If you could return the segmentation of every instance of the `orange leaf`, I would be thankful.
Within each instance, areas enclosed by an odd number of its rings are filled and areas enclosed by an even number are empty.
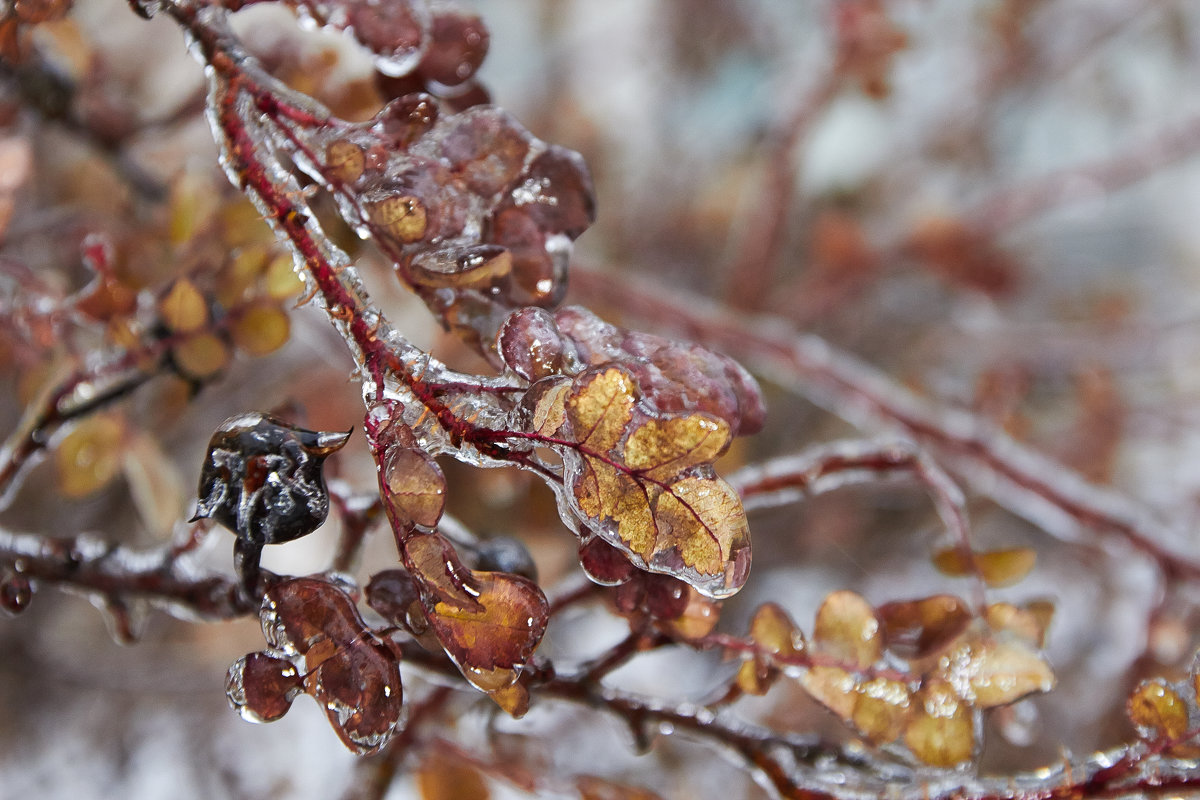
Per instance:
[[[1189,729],[1189,712],[1186,704],[1176,691],[1161,680],[1142,682],[1130,697],[1127,703],[1127,713],[1143,738],[1150,739],[1180,739]]]

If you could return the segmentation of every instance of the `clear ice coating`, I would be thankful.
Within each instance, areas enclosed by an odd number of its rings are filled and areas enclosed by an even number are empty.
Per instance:
[[[230,667],[226,691],[233,707],[251,721],[269,721],[283,716],[294,697],[302,691],[313,696],[346,746],[360,755],[375,752],[392,736],[403,714],[399,653],[390,641],[381,638],[365,625],[351,598],[338,585],[319,578],[294,578],[274,585],[265,595],[259,619],[271,651],[249,654]]]

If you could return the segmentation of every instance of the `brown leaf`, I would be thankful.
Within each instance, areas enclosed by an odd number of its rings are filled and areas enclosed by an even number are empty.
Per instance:
[[[398,446],[390,449],[383,472],[384,493],[394,515],[399,518],[429,528],[436,526],[442,515],[445,503],[446,481],[441,468],[427,453],[419,449]]]
[[[673,483],[658,497],[653,510],[654,522],[659,532],[650,564],[660,563],[673,567],[676,557],[672,550],[676,551],[683,567],[692,569],[704,576],[716,576],[726,589],[739,589],[746,576],[742,573],[742,563],[748,569],[749,547],[749,532],[745,513],[737,493],[724,481],[714,478],[689,477]],[[718,596],[732,592],[717,590]]]
[[[988,624],[994,631],[1005,631],[1027,642],[1034,647],[1041,648],[1044,644],[1046,630],[1053,612],[1053,605],[1047,601],[1034,601],[1022,608],[1009,603],[996,603],[986,607],[985,618]]]
[[[817,666],[809,670],[801,677],[800,682],[809,695],[826,707],[844,721],[851,720],[857,700],[856,692],[857,680],[855,676],[846,670],[836,667]]]
[[[827,597],[817,613],[813,636],[814,642],[822,652],[858,669],[865,669],[877,661],[882,651],[882,640],[879,622],[870,604],[860,596],[850,591],[837,591]]]
[[[930,597],[907,601],[900,601],[884,604],[875,610],[882,626],[882,634],[885,647],[890,651],[906,659],[919,659],[937,652],[949,644],[966,629],[972,618],[970,610],[962,600],[950,595],[935,595]]]
[[[751,623],[749,638],[766,653],[791,656],[803,651],[805,644],[802,634],[786,612],[778,604],[767,602],[758,608]],[[741,666],[735,680],[738,687],[747,694],[764,695],[779,673],[770,656],[756,654],[754,658],[745,661]]]
[[[529,580],[509,573],[473,571],[464,567],[453,549],[439,534],[409,536],[404,542],[406,563],[422,588],[422,602],[431,627],[445,651],[471,684],[492,694],[515,684],[521,667],[528,663],[545,630],[549,617],[549,606],[542,591]],[[496,701],[508,710],[522,706],[518,694],[508,693],[498,697]]]

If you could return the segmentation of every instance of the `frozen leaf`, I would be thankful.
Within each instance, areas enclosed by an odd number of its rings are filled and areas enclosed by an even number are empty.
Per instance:
[[[632,417],[634,402],[634,385],[627,372],[616,368],[610,368],[590,374],[577,383],[566,403],[566,409],[579,446],[592,454],[602,455],[616,446],[622,437]]]
[[[904,729],[904,741],[916,758],[930,766],[946,768],[956,767],[970,760],[975,752],[975,724],[974,713],[968,704],[958,696],[951,685],[943,681],[934,680],[927,683],[914,699],[912,713]]]
[[[416,772],[416,781],[422,800],[488,800],[490,794],[486,780],[478,769],[463,759],[456,757],[442,749],[434,748],[423,760]]]
[[[358,754],[377,752],[392,735],[402,715],[402,693],[398,653],[388,641],[378,638],[364,623],[352,599],[338,586],[319,578],[295,578],[273,585],[265,595],[260,616],[265,637],[274,650],[296,663],[304,676],[304,689],[323,707],[332,726],[349,749]]]
[[[424,633],[428,628],[428,623],[424,616],[420,602],[420,588],[411,574],[404,570],[393,569],[379,571],[373,574],[365,589],[366,603],[375,611],[391,623],[401,626],[416,634]]]
[[[970,610],[961,599],[948,595],[936,595],[931,597],[908,601],[901,601],[884,604],[876,610],[882,629],[884,645],[888,650],[905,659],[918,659],[937,652],[949,644],[966,630],[972,618]]]
[[[850,591],[837,591],[827,597],[817,613],[813,635],[814,644],[823,652],[857,669],[865,669],[877,661],[882,651],[882,640],[879,622],[870,604],[860,596]]]
[[[1146,739],[1155,740],[1163,739],[1178,740],[1186,734],[1189,728],[1189,713],[1187,705],[1174,688],[1159,679],[1141,683],[1129,698],[1127,704],[1127,713],[1141,736]]]
[[[844,721],[851,720],[857,701],[856,689],[858,684],[856,677],[851,673],[838,667],[822,666],[814,666],[803,674],[799,682],[808,694],[827,708]]]
[[[399,242],[408,244],[419,241],[424,237],[427,229],[427,210],[425,205],[417,196],[393,195],[367,204],[369,218],[373,224]]]
[[[774,603],[764,603],[757,610],[751,623],[749,638],[767,654],[789,656],[796,655],[804,650],[805,644],[802,634],[782,607]],[[749,694],[760,695],[765,693],[779,672],[771,659],[761,653],[742,663],[735,682],[741,690]]]
[[[542,591],[529,580],[512,574],[469,570],[459,560],[452,547],[438,534],[415,534],[407,537],[403,543],[406,561],[422,589],[422,601],[430,626],[446,652],[470,682],[483,691],[492,693],[510,686],[516,681],[521,668],[529,662],[545,630],[549,617],[549,606]]]
[[[123,459],[123,442],[126,436],[126,424],[121,416],[112,413],[92,414],[83,420],[58,442],[55,451],[55,464],[60,486],[64,495],[75,498],[86,496],[106,486],[120,471]]]
[[[434,603],[430,622],[448,654],[463,668],[485,672],[522,666],[528,662],[543,632],[548,619],[548,606],[540,590],[526,579],[504,573],[473,572],[472,591],[478,593],[477,602],[483,608],[477,611],[444,602]],[[469,679],[476,673],[467,673]]]
[[[444,510],[446,485],[444,474],[436,462],[425,452],[415,448],[396,446],[389,449],[382,476],[385,497],[395,517],[429,528],[436,526]]]
[[[683,417],[671,417],[664,420],[649,420],[631,432],[624,448],[626,466],[652,481],[666,481],[688,467],[712,461],[725,451],[730,439],[729,427],[724,421],[701,414],[693,414]]]
[[[1005,631],[1027,642],[1035,648],[1040,648],[1044,645],[1046,630],[1053,613],[1053,605],[1047,601],[1033,601],[1022,608],[1009,603],[996,603],[988,606],[985,613],[985,618],[989,626],[995,631]]]
[[[722,597],[741,587],[749,566],[749,533],[740,499],[729,485],[712,475],[709,462],[727,446],[729,429],[721,421],[700,413],[661,419],[649,418],[634,426],[635,399],[633,382],[624,370],[612,367],[580,376],[565,404],[581,462],[570,484],[580,512],[597,523],[596,528],[609,542],[625,549],[652,570],[681,577],[709,596]]]
[[[805,645],[803,635],[783,608],[775,603],[769,602],[761,605],[756,612],[750,626],[750,638],[760,647],[770,653],[791,656],[803,652]]]
[[[1001,634],[969,637],[947,655],[948,668],[946,677],[962,696],[978,708],[985,709],[1008,704],[1032,693],[1049,691],[1055,684],[1054,674],[1045,660],[1029,643],[1018,638]]]
[[[711,633],[719,621],[720,607],[716,602],[704,596],[687,584],[682,584],[685,603],[681,611],[674,618],[660,619],[657,623],[658,627],[676,639],[685,641],[701,639]]]
[[[390,739],[402,716],[402,690],[398,659],[387,643],[380,640],[364,628],[361,635],[343,644],[333,657],[326,659],[308,679],[311,694],[324,708],[331,725],[349,749],[360,756],[376,752]]]
[[[363,174],[366,167],[366,157],[363,148],[354,142],[344,139],[335,139],[326,146],[325,153],[325,166],[327,175],[342,184],[354,184]]]
[[[900,681],[884,678],[876,678],[856,686],[857,695],[852,716],[853,725],[871,742],[877,744],[894,741],[903,731],[911,712],[912,698],[910,688]]]
[[[1030,548],[1014,548],[1008,549],[973,553],[973,559],[983,579],[989,586],[1000,587],[1012,585],[1023,579],[1033,568],[1036,562],[1036,552]],[[933,560],[936,567],[945,574],[958,577],[972,574],[971,565],[960,550],[956,548],[947,548],[936,553]]]
[[[226,684],[226,693],[232,707],[246,720],[259,723],[271,722],[283,717],[290,708],[293,699],[303,691],[302,680],[291,661],[260,652],[248,654],[234,663],[229,669]]]
[[[579,561],[585,572],[592,581],[602,586],[615,586],[628,582],[637,572],[626,556],[599,537],[594,537],[582,544],[579,549]]]
[[[475,245],[466,247],[432,251],[419,254],[411,262],[407,275],[411,283],[427,288],[488,289],[512,271],[512,260],[510,252],[495,245]]]

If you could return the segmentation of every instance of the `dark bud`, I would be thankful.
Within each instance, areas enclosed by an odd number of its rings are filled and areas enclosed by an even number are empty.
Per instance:
[[[14,615],[19,614],[27,608],[32,600],[33,588],[31,581],[24,575],[14,573],[4,578],[0,583],[0,608],[9,614]]]
[[[506,536],[499,536],[481,541],[476,549],[476,569],[481,571],[502,572],[519,575],[537,583],[537,568],[529,551],[521,541],[515,538]]]
[[[264,413],[249,413],[229,419],[218,428],[211,439],[199,483],[199,501],[195,519],[210,518],[236,533],[235,562],[248,594],[257,595],[258,556],[262,546],[290,541],[311,533],[325,521],[330,503],[322,472],[324,459],[344,445],[350,432],[316,432],[293,427]]]

